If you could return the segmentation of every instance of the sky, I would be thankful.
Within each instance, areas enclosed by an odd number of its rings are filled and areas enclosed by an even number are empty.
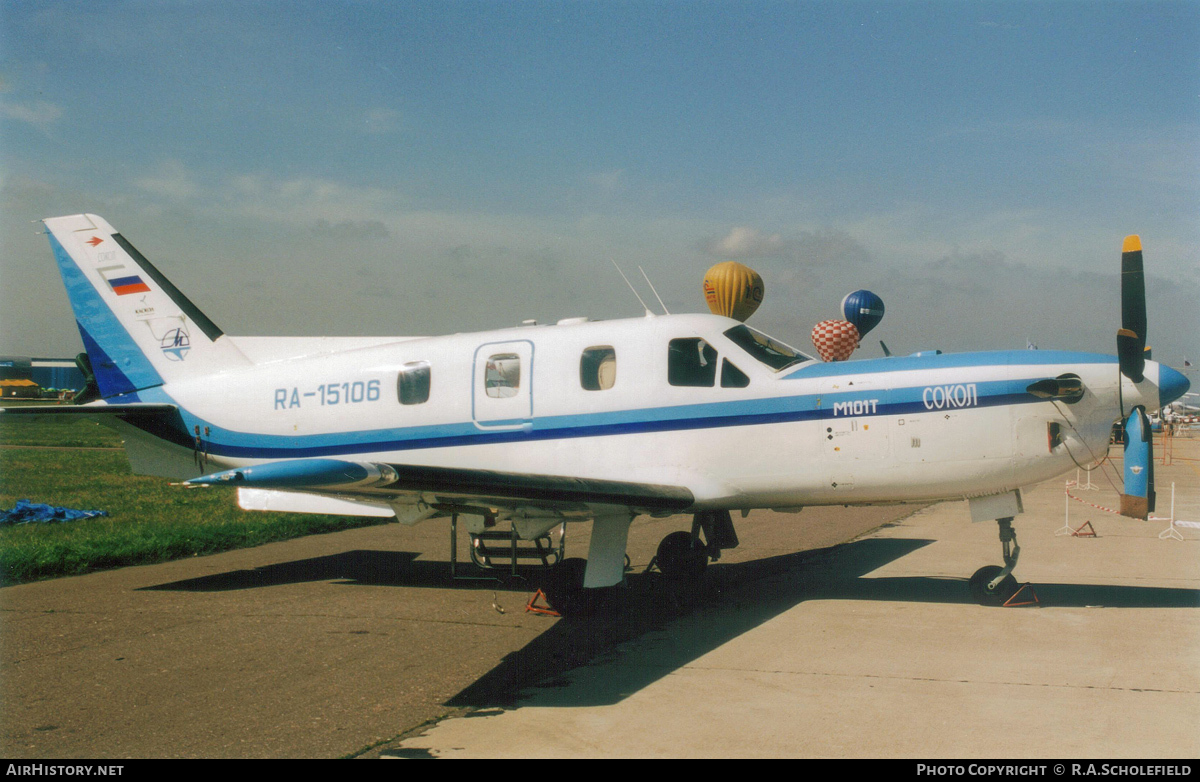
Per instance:
[[[419,1],[0,1],[0,355],[72,356],[83,348],[38,219],[86,211],[104,216],[227,333],[237,335],[408,335],[462,332],[587,315],[595,320],[642,316],[643,309],[613,266],[617,262],[656,311],[660,309],[637,269],[642,267],[672,313],[706,311],[701,279],[712,264],[737,259],[763,275],[766,299],[749,324],[812,354],[811,326],[839,314],[844,294],[864,287],[882,296],[888,312],[855,356],[923,350],[1066,349],[1114,353],[1119,317],[1119,258],[1124,235],[1141,234],[1148,273],[1149,339],[1155,358],[1179,367],[1200,353],[1200,2],[921,2]]]

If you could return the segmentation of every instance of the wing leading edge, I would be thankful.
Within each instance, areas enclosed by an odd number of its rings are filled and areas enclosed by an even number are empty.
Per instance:
[[[292,491],[308,491],[323,494],[359,496],[364,499],[414,501],[453,506],[484,503],[507,507],[534,507],[557,510],[586,505],[622,506],[648,513],[679,512],[691,506],[695,500],[693,493],[685,487],[575,477],[506,472],[476,469],[348,461],[337,459],[303,459],[273,462],[215,473],[186,481],[191,485],[229,485],[244,488]]]

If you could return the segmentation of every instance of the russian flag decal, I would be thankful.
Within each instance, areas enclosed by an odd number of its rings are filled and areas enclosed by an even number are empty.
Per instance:
[[[115,293],[119,296],[142,292],[147,292],[151,290],[142,280],[138,275],[108,279],[107,281],[110,285]]]

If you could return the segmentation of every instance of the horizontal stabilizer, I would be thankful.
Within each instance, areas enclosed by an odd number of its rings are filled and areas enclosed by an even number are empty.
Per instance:
[[[179,408],[172,404],[148,403],[128,403],[124,404],[58,405],[35,405],[0,409],[0,415],[32,418],[49,417],[69,417],[92,418],[103,417],[138,418],[168,416],[177,412]]]

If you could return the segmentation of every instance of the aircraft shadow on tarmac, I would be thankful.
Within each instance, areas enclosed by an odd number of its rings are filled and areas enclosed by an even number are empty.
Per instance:
[[[493,589],[502,578],[455,579],[450,576],[450,563],[422,560],[419,552],[395,551],[353,550],[331,555],[279,563],[247,570],[237,570],[146,587],[146,591],[185,591],[208,592],[240,590],[301,583],[326,581],[383,586],[411,586],[466,589]]]
[[[701,595],[684,596],[661,579],[646,585],[631,579],[632,604],[615,620],[605,617],[560,622],[451,699],[446,705],[480,708],[515,705],[523,687],[539,686],[539,706],[593,706],[613,704],[793,607],[807,600],[871,600],[974,605],[965,578],[919,577],[864,577],[879,568],[935,541],[927,540],[869,538],[829,548],[743,563],[712,566]],[[1042,607],[1200,608],[1200,590],[1170,588],[1064,584],[1034,584],[1034,590]],[[653,664],[620,667],[617,676],[606,666],[604,679],[589,676],[586,670],[573,674],[574,680],[589,680],[587,686],[567,686],[566,678],[554,678],[620,643],[656,630],[662,635],[654,643]],[[548,696],[546,688],[562,687],[561,692]]]
[[[698,587],[672,583],[657,573],[630,573],[619,611],[558,621],[523,648],[506,656],[496,667],[447,702],[448,706],[481,708],[513,705],[525,687],[556,685],[554,677],[588,663],[620,644],[656,631],[663,634],[654,665],[623,671],[620,679],[590,687],[564,689],[557,706],[602,705],[614,703],[807,600],[870,600],[973,605],[965,578],[913,576],[872,578],[866,576],[879,568],[936,541],[919,539],[866,538],[837,546],[739,563],[715,563]],[[148,590],[214,592],[333,580],[339,583],[495,590],[496,580],[453,580],[448,562],[421,560],[415,552],[355,550],[336,554],[211,575],[142,588]],[[1133,586],[1040,583],[1033,585],[1041,607],[1200,608],[1200,590]]]

